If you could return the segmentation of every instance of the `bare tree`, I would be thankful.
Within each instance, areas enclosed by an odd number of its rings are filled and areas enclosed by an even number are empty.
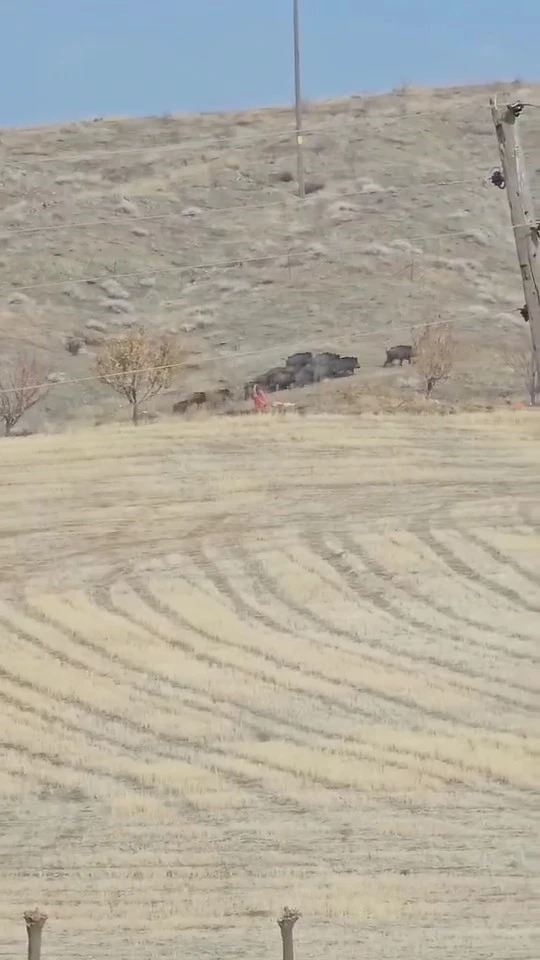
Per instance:
[[[426,397],[430,397],[436,384],[448,380],[453,370],[456,354],[456,343],[449,323],[426,323],[418,340],[415,345],[416,357],[416,367],[424,379]]]
[[[528,338],[523,338],[521,345],[515,350],[510,353],[506,358],[508,364],[519,378],[522,384],[526,389],[529,400],[531,406],[535,406],[537,394],[540,390],[540,384],[538,380],[536,364],[531,344]]]
[[[27,411],[44,399],[50,388],[49,384],[44,382],[45,373],[34,359],[22,356],[18,356],[11,365],[0,370],[0,420],[4,425],[5,436],[9,436],[13,428]]]
[[[138,424],[141,404],[169,387],[177,366],[181,361],[180,354],[174,342],[166,336],[155,338],[148,334],[142,326],[135,331],[124,336],[108,341],[96,361],[96,372],[101,382],[125,398],[132,407],[132,422]]]
[[[300,912],[296,909],[284,907],[281,915],[277,922],[280,928],[282,940],[282,954],[283,960],[294,960],[293,928],[297,921],[301,916]]]
[[[37,908],[25,911],[23,916],[26,926],[28,938],[28,960],[40,960],[41,951],[42,931],[48,916]]]

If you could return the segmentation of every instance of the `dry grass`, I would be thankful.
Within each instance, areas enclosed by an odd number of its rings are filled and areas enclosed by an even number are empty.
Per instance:
[[[96,322],[106,337],[140,322],[158,332],[189,333],[186,347],[193,356],[184,374],[189,388],[204,389],[223,377],[234,386],[297,349],[333,349],[360,357],[361,368],[355,379],[376,393],[387,384],[418,390],[414,370],[381,370],[386,346],[409,341],[410,329],[438,317],[451,321],[466,350],[451,382],[440,389],[442,399],[498,403],[506,392],[523,396],[523,384],[500,356],[518,343],[523,321],[515,311],[523,301],[505,195],[481,181],[499,160],[488,102],[494,86],[440,90],[405,89],[392,94],[309,104],[305,120],[307,181],[324,186],[301,203],[295,198],[293,114],[285,108],[215,116],[107,120],[28,130],[2,130],[2,210],[0,216],[0,343],[4,357],[20,346],[36,348],[46,366],[70,378],[92,373]],[[40,429],[106,412],[128,416],[97,382],[56,384],[44,408],[36,409],[27,423]],[[540,113],[529,110],[520,122],[534,190],[539,183],[534,164],[540,144]],[[538,101],[540,89],[497,88],[499,96]],[[64,349],[70,336],[86,344],[75,357]],[[236,265],[190,270],[191,266],[232,260]],[[155,406],[169,410],[176,389]],[[89,285],[85,277],[104,278]]]
[[[413,955],[423,960],[488,957],[517,960],[533,957],[540,927],[538,812],[540,781],[540,698],[538,637],[540,570],[540,420],[528,412],[434,418],[408,415],[167,421],[149,429],[116,428],[7,442],[2,447],[5,482],[0,489],[0,623],[2,630],[0,791],[3,823],[0,910],[4,957],[23,953],[22,909],[38,901],[51,915],[45,935],[50,956],[124,960],[136,949],[150,959],[189,955],[277,957],[280,943],[274,917],[285,902],[299,903],[305,916],[296,928],[300,956],[358,956],[358,945],[375,960]]]

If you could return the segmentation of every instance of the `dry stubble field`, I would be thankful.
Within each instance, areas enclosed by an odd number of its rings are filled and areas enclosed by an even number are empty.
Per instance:
[[[534,960],[539,943],[540,616],[540,421],[526,413],[510,415],[270,418],[174,423],[5,442],[0,508],[1,742],[1,956],[23,957],[23,908],[38,903],[50,913],[45,942],[49,957],[106,960],[140,957],[277,957],[280,948],[275,916],[284,903],[299,906],[305,915],[296,928],[299,960],[310,957]]]

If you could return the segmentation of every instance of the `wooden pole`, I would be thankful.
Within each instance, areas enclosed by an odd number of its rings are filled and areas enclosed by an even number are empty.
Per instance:
[[[28,939],[28,960],[40,960],[41,951],[42,933],[43,928],[48,916],[37,908],[33,910],[28,910],[23,914],[26,926]]]
[[[296,144],[297,158],[297,173],[298,193],[301,198],[305,198],[305,187],[303,153],[302,116],[301,81],[300,52],[299,2],[299,0],[293,0],[294,57],[295,99]]]
[[[524,158],[522,152],[516,122],[523,109],[523,104],[519,103],[507,105],[499,109],[495,98],[490,98],[492,116],[495,127],[513,229],[529,322],[532,350],[535,363],[537,381],[540,385],[540,265],[537,257],[539,240],[538,226],[534,213],[532,199],[527,181]]]
[[[302,914],[296,909],[291,909],[284,906],[281,916],[277,921],[280,928],[282,940],[282,956],[283,960],[294,960],[294,953],[293,930],[295,924]]]

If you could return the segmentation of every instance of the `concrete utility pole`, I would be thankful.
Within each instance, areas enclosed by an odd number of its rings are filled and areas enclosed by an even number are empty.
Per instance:
[[[293,0],[294,55],[295,99],[297,165],[297,173],[298,193],[301,198],[305,198],[304,166],[303,157],[302,114],[301,83],[300,52],[299,4],[299,0]]]
[[[506,188],[519,266],[521,273],[530,331],[533,354],[536,368],[537,384],[540,385],[540,264],[537,257],[539,242],[539,225],[534,214],[532,199],[527,182],[525,164],[520,144],[516,121],[521,114],[525,105],[518,102],[498,108],[496,98],[490,98],[490,104],[497,137],[504,181],[502,185]]]

